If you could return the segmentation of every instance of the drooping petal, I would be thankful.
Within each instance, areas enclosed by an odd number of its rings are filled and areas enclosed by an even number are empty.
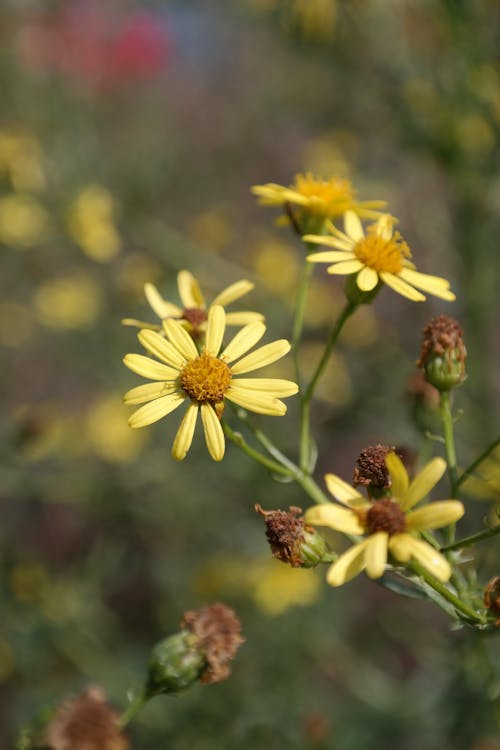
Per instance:
[[[454,500],[444,500],[442,501],[433,502],[407,514],[406,519],[406,527],[410,530],[422,531],[444,527],[456,522],[462,517],[465,511],[462,503]]]
[[[225,329],[225,313],[223,307],[217,305],[211,307],[208,314],[205,343],[205,350],[212,355],[217,355],[220,349],[224,335]]]
[[[243,296],[254,288],[254,284],[247,280],[240,280],[227,287],[218,294],[212,302],[212,305],[220,305],[224,307]]]
[[[274,378],[238,378],[233,381],[233,385],[251,391],[261,391],[266,392],[270,395],[281,398],[295,395],[299,390],[298,385],[294,382],[289,380]]]
[[[388,543],[389,534],[383,530],[375,533],[368,538],[365,554],[366,572],[369,577],[373,579],[379,578],[383,575],[387,561]]]
[[[228,345],[219,356],[229,363],[237,359],[254,346],[262,337],[266,330],[265,324],[261,322],[254,322],[246,326],[234,336]]]
[[[281,339],[265,345],[244,357],[236,363],[230,366],[233,374],[242,374],[259,369],[278,360],[290,351],[290,344],[287,340]]]
[[[166,335],[175,347],[188,361],[194,359],[198,356],[198,351],[192,338],[182,325],[178,322],[173,320],[165,320],[163,325]]]
[[[355,505],[366,504],[366,499],[355,489],[349,484],[336,475],[332,474],[327,474],[325,477],[325,482],[330,493],[339,501],[348,505]]]
[[[125,318],[120,321],[124,325],[138,328],[143,329],[148,329],[157,331],[161,331],[161,325],[152,323],[148,321],[144,321],[136,319],[130,318]]]
[[[177,279],[179,295],[183,304],[184,308],[205,308],[205,302],[197,280],[188,270],[181,270],[178,274]]]
[[[326,578],[328,584],[332,586],[339,586],[349,581],[361,572],[365,567],[365,552],[368,540],[364,540],[349,549],[339,557],[333,565],[329,569]]]
[[[151,359],[143,355],[132,353],[126,355],[123,360],[124,364],[131,370],[137,374],[152,380],[165,381],[172,380],[178,377],[180,370],[169,367],[164,364]]]
[[[170,366],[179,370],[183,368],[187,360],[172,344],[159,334],[154,331],[146,330],[141,330],[138,335],[139,341],[146,350]],[[166,321],[163,321],[164,326]]]
[[[176,391],[178,385],[174,382],[155,382],[153,383],[148,383],[134,388],[125,393],[123,400],[127,404],[140,404],[167,395]]]
[[[328,273],[334,275],[347,275],[358,272],[364,267],[362,262],[356,258],[352,260],[348,260],[337,263],[328,267],[327,270]]]
[[[439,277],[421,273],[405,267],[398,275],[403,279],[412,285],[422,290],[447,301],[453,301],[456,299],[455,295],[450,289],[450,284],[446,279]]]
[[[140,428],[152,424],[165,416],[177,408],[184,400],[185,396],[176,392],[154,400],[141,407],[132,414],[128,421],[131,428]]]
[[[179,461],[184,459],[191,446],[197,419],[199,407],[197,403],[191,403],[186,411],[175,437],[172,449],[172,456],[174,459]]]
[[[331,503],[325,503],[325,504],[313,506],[307,510],[304,517],[306,522],[313,525],[326,526],[340,532],[351,534],[364,534],[364,529],[357,515],[349,509],[340,507]]]
[[[402,507],[407,507],[402,505],[402,501],[406,496],[409,485],[409,478],[405,466],[397,454],[391,451],[385,458],[386,465],[388,469],[391,480],[391,491],[393,496]]]
[[[373,269],[368,267],[364,267],[358,274],[356,278],[356,283],[359,289],[363,291],[370,291],[375,288],[379,280],[377,272]]]
[[[364,237],[364,233],[363,226],[359,218],[355,212],[351,211],[347,211],[344,215],[344,228],[345,232],[354,242],[358,242],[360,240]]]
[[[400,534],[390,540],[390,548],[393,555],[399,560],[406,563],[412,557],[415,559],[440,581],[444,582],[448,581],[451,575],[451,568],[446,558],[433,547],[423,540],[417,539],[408,534]]]
[[[411,508],[426,496],[435,485],[439,482],[446,470],[446,463],[443,458],[437,457],[426,464],[423,468],[412,481],[405,496],[400,499],[400,504],[402,508],[406,510]]]
[[[264,315],[260,313],[252,311],[240,311],[236,312],[226,312],[226,326],[244,326],[251,323],[260,321],[264,321]]]
[[[225,450],[225,440],[223,431],[219,420],[212,406],[206,404],[202,404],[201,409],[201,413],[207,447],[212,458],[216,461],[220,461],[223,459]]]
[[[287,410],[286,406],[283,402],[271,395],[254,390],[239,388],[235,385],[231,385],[224,395],[228,399],[244,408],[257,413],[273,416],[283,416]]]
[[[413,301],[425,301],[425,296],[416,290],[398,276],[387,272],[381,272],[380,277],[385,284],[401,295]]]
[[[163,299],[155,286],[150,283],[146,283],[144,287],[145,296],[149,304],[158,317],[162,319],[169,317],[180,317],[182,314],[182,310],[177,306]]]

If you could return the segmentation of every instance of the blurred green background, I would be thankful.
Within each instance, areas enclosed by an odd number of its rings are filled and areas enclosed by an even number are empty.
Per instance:
[[[1,504],[0,746],[9,746],[20,727],[41,708],[94,682],[102,684],[115,704],[124,706],[126,690],[140,685],[150,645],[177,628],[182,612],[221,599],[238,610],[247,642],[237,656],[230,681],[151,702],[130,731],[134,747],[149,749],[291,748],[341,750],[492,750],[498,746],[486,687],[495,641],[455,629],[430,605],[403,599],[362,578],[335,592],[324,584],[324,571],[294,571],[271,559],[254,502],[269,508],[308,504],[295,485],[277,484],[229,445],[222,465],[210,461],[200,434],[183,464],[172,462],[170,448],[179,420],[176,415],[142,431],[129,431],[121,394],[141,381],[121,365],[124,353],[140,350],[133,329],[121,326],[123,316],[154,320],[142,294],[145,281],[155,282],[167,298],[177,303],[176,273],[186,267],[198,276],[208,299],[240,277],[257,283],[241,306],[266,313],[269,340],[290,336],[290,319],[303,251],[288,229],[274,226],[275,211],[258,207],[248,187],[266,182],[291,183],[296,172],[349,176],[363,199],[387,199],[421,271],[449,277],[458,302],[413,304],[387,290],[349,324],[320,389],[314,415],[319,448],[318,477],[331,470],[349,479],[359,450],[376,442],[397,443],[428,455],[441,447],[424,440],[414,423],[406,387],[418,356],[422,326],[434,315],[445,311],[461,320],[469,353],[469,379],[457,396],[459,460],[465,466],[494,438],[499,395],[498,251],[500,196],[500,6],[492,0],[271,0],[152,2],[3,0],[0,11],[0,241],[1,251],[0,346],[2,353],[0,445],[2,451]],[[342,300],[341,285],[317,267],[307,315],[305,357],[314,357]],[[500,457],[486,472],[491,484],[476,483],[463,533],[479,528],[500,488]],[[294,399],[285,419],[263,419],[266,428],[293,455],[296,447]],[[483,584],[499,570],[494,540],[480,549]]]

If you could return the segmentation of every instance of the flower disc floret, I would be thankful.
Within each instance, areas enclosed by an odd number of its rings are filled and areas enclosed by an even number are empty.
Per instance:
[[[405,515],[398,503],[390,499],[386,498],[375,501],[373,505],[367,510],[365,518],[365,526],[367,534],[374,534],[379,531],[384,531],[391,535],[404,532],[406,528],[406,522]]]
[[[386,272],[393,274],[399,274],[403,268],[403,261],[405,257],[410,257],[410,252],[406,245],[393,237],[387,240],[373,231],[372,233],[361,239],[354,245],[353,250],[354,255],[367,267],[372,269],[378,273]]]
[[[224,396],[230,385],[232,377],[231,371],[227,364],[220,359],[211,355],[205,351],[186,365],[181,372],[180,379],[181,386],[190,398],[201,404],[205,403],[216,404],[222,401]]]

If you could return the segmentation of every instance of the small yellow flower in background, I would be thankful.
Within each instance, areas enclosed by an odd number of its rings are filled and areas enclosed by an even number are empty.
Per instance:
[[[259,578],[256,582],[253,594],[254,601],[264,614],[270,617],[279,616],[294,606],[309,606],[318,600],[321,587],[321,579],[313,570],[300,568],[292,568],[284,565],[272,559],[262,565]]]
[[[300,227],[304,226],[309,218],[319,224],[318,231],[324,221],[338,219],[347,211],[351,210],[361,217],[375,218],[380,215],[380,209],[385,207],[386,203],[382,201],[367,201],[361,202],[356,199],[356,194],[351,182],[347,179],[339,177],[331,177],[328,181],[316,177],[311,173],[297,174],[293,185],[287,187],[272,183],[251,187],[252,193],[258,196],[260,204],[264,205],[285,207],[290,204],[296,211],[294,218]]]
[[[309,509],[305,515],[305,521],[314,525],[322,525],[347,534],[362,535],[368,537],[353,546],[340,556],[328,571],[327,582],[333,586],[339,586],[348,581],[365,569],[369,577],[375,579],[384,574],[389,551],[397,562],[406,563],[413,558],[438,579],[446,583],[451,575],[451,568],[446,558],[427,542],[419,538],[419,532],[443,527],[455,522],[462,517],[464,510],[463,504],[455,500],[446,500],[430,503],[415,510],[411,510],[440,480],[446,469],[446,462],[440,458],[433,459],[417,474],[411,483],[404,465],[395,453],[389,453],[385,459],[391,480],[392,497],[369,502],[352,487],[334,474],[326,475],[325,480],[329,491],[344,507],[333,504],[318,505]]]
[[[69,276],[52,279],[41,285],[35,294],[35,309],[40,322],[50,328],[61,330],[69,330],[90,327],[98,317],[101,307],[101,293],[99,287],[91,277],[83,274],[74,274]]]
[[[12,194],[0,198],[0,242],[17,248],[29,248],[37,245],[46,238],[49,221],[47,213],[37,200],[28,195]]]
[[[201,415],[208,451],[214,460],[221,461],[225,451],[225,440],[220,420],[226,399],[257,413],[278,416],[286,414],[286,405],[278,398],[294,395],[299,387],[291,381],[271,378],[234,378],[272,363],[284,356],[291,349],[288,340],[278,340],[263,346],[244,356],[264,335],[267,326],[261,321],[250,323],[239,331],[227,346],[222,347],[226,324],[226,316],[222,306],[216,305],[209,309],[204,348],[200,354],[192,338],[179,321],[168,318],[163,321],[164,337],[155,331],[142,329],[138,335],[139,341],[149,353],[158,358],[160,362],[138,354],[127,354],[124,359],[125,365],[138,374],[155,382],[137,387],[125,393],[124,402],[130,404],[144,404],[129,419],[130,427],[137,428],[147,426],[166,416],[187,400],[189,404],[174,441],[172,454],[175,459],[182,460],[190,448],[199,411]]]
[[[42,163],[42,153],[40,147],[34,139],[25,134],[4,131],[0,131],[0,172],[7,172],[13,188],[17,191],[28,191],[42,189],[45,185],[45,180]]]
[[[394,219],[388,214],[381,216],[376,223],[370,226],[366,235],[359,217],[352,211],[347,211],[344,217],[344,233],[331,224],[329,228],[331,236],[307,235],[303,237],[304,241],[334,247],[336,250],[314,253],[308,256],[308,260],[312,262],[331,263],[327,270],[331,274],[347,275],[356,274],[356,286],[363,292],[372,291],[381,281],[403,296],[414,301],[425,301],[425,296],[417,289],[421,289],[443,300],[454,301],[455,297],[446,279],[417,272],[411,260],[411,252],[399,233],[394,230]]]
[[[146,436],[143,432],[130,431],[123,419],[123,409],[122,400],[114,395],[105,395],[92,404],[86,416],[85,427],[90,446],[96,454],[105,460],[112,463],[123,464],[134,460],[141,451],[144,445]]]
[[[67,225],[70,236],[89,258],[98,262],[108,262],[117,256],[121,248],[121,239],[114,223],[114,219],[116,212],[116,203],[111,193],[100,185],[90,185],[80,191],[69,210],[67,218]]]
[[[275,294],[284,297],[293,304],[295,290],[300,274],[300,265],[298,261],[298,255],[295,249],[285,242],[273,236],[265,236],[257,241],[250,249],[250,254],[252,266],[261,283]]]
[[[207,306],[198,281],[188,270],[182,270],[178,273],[177,280],[178,290],[182,305],[181,307],[164,299],[153,284],[145,283],[144,291],[149,304],[161,321],[171,318],[179,320],[183,326],[194,337],[198,337],[200,333],[206,330],[207,318]],[[254,284],[246,280],[240,280],[221,291],[210,304],[225,307],[246,294],[254,288]],[[244,326],[250,323],[263,320],[263,316],[259,313],[250,311],[226,312],[226,325]],[[127,325],[161,331],[162,325],[126,318],[121,322]]]

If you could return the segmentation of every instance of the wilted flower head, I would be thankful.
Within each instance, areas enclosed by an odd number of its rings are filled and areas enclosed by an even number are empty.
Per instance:
[[[500,627],[500,576],[494,576],[488,583],[484,591],[484,604],[491,614],[496,617],[496,625]]]
[[[463,334],[460,326],[456,320],[446,315],[440,315],[430,321],[424,329],[421,354],[417,366],[424,369],[426,380],[440,390],[448,390],[461,384],[466,377],[465,364],[467,353],[463,340]]]
[[[266,536],[270,545],[273,557],[294,567],[313,567],[322,561],[324,556],[328,551],[328,547],[324,539],[310,525],[306,524],[301,516],[302,508],[291,506],[288,511],[277,510],[265,511],[258,502],[254,509],[265,519],[266,529]]]

